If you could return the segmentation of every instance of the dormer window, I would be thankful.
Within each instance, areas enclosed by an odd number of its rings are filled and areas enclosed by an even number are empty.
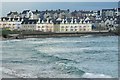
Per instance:
[[[77,28],[77,26],[74,27]]]
[[[68,28],[68,26],[65,27]]]

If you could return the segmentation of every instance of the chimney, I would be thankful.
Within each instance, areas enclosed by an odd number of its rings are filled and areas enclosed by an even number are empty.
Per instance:
[[[77,19],[75,19],[75,23],[77,23]]]
[[[72,16],[71,23],[73,23],[73,18]]]
[[[64,25],[64,21],[65,21],[63,18],[62,22]]]
[[[68,23],[67,19],[65,19],[66,22],[64,23]]]
[[[49,23],[49,20],[48,17],[46,23]]]
[[[51,19],[50,22],[51,23],[53,23]]]
[[[83,21],[84,24],[87,22]]]
[[[38,22],[39,24],[41,19],[39,17]]]
[[[20,20],[19,16],[17,21],[21,21]]]
[[[82,20],[81,18],[79,23],[83,24],[82,23]]]
[[[23,18],[20,20],[23,21]]]
[[[89,24],[91,22],[88,21],[87,23]]]
[[[3,18],[3,21],[5,21],[5,18]]]
[[[8,21],[12,21],[11,20],[10,16]]]
[[[14,18],[11,20],[14,21]]]
[[[41,23],[44,23],[44,21],[43,19]]]

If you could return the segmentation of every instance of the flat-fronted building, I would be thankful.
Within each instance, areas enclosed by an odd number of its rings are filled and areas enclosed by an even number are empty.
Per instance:
[[[21,18],[14,18],[2,17],[0,23],[0,28],[7,28],[11,30],[17,30],[21,29],[21,23],[23,19]]]
[[[54,29],[55,27],[54,31],[57,32],[88,32],[92,31],[92,24],[88,22],[90,21],[79,20],[75,19],[74,19],[73,18],[69,20],[65,19],[63,19],[58,21],[58,24],[55,24]]]
[[[27,19],[29,20],[24,20],[22,23],[22,30],[35,30],[43,32],[87,32],[92,31],[92,26],[91,22],[90,24],[88,20],[86,21],[85,22],[86,19],[81,21],[77,21],[77,19],[73,19],[73,18],[69,20],[65,19],[62,19],[58,18],[58,19],[54,21],[49,19],[45,20],[43,20],[39,18],[40,19],[33,19],[35,20],[31,19],[33,20]]]
[[[53,32],[54,30],[54,25],[50,19],[49,21],[47,20],[48,21],[37,19],[34,19],[30,20],[24,20],[22,23],[22,30],[34,30],[44,32]]]

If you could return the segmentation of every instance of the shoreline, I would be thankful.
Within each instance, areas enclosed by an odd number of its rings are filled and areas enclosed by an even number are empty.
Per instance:
[[[5,38],[2,36],[0,36],[0,40],[7,40],[16,39],[20,39],[33,38],[54,38],[67,37],[77,37],[90,35],[97,36],[120,36],[118,34],[111,32],[81,32],[77,33],[79,32],[73,33],[51,33],[53,32],[48,33],[44,32],[45,33],[41,32],[36,32],[32,33],[28,32],[30,33],[16,34],[18,35],[12,34],[8,34],[10,35],[6,38]]]

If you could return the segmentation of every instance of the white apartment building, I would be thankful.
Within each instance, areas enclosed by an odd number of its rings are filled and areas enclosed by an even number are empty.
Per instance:
[[[19,18],[11,18],[3,17],[2,19],[1,17],[0,24],[0,28],[8,28],[9,30],[13,30],[17,29],[17,30],[21,29],[21,24],[23,19]]]

